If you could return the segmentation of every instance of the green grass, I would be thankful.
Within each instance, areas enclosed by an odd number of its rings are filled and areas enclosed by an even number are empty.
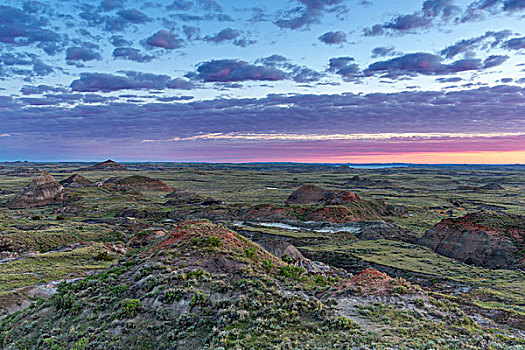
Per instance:
[[[0,291],[8,291],[27,286],[68,278],[74,278],[84,276],[90,272],[96,270],[101,270],[109,267],[112,261],[100,260],[96,259],[98,253],[106,250],[101,244],[94,244],[89,246],[66,252],[47,253],[31,255],[23,259],[14,261],[4,264],[0,264]]]
[[[464,264],[455,260],[437,254],[427,248],[406,243],[384,240],[375,241],[356,241],[352,243],[338,246],[323,246],[306,247],[310,250],[336,252],[354,255],[366,261],[396,268],[402,270],[432,275],[450,280],[474,285],[485,288],[483,292],[484,296],[498,300],[499,304],[514,305],[516,310],[525,313],[525,275],[522,271],[506,270],[491,270]]]

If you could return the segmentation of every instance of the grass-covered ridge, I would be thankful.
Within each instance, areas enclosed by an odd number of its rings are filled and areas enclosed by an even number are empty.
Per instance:
[[[73,349],[164,349],[173,348],[200,349],[275,348],[312,349],[343,349],[355,347],[384,348],[396,342],[400,349],[420,348],[431,345],[437,349],[448,349],[452,343],[457,348],[473,348],[480,346],[504,347],[524,343],[501,330],[493,333],[483,329],[453,305],[433,299],[418,290],[395,287],[388,298],[406,301],[410,307],[386,305],[375,301],[372,290],[362,293],[358,288],[347,292],[360,301],[357,305],[349,305],[336,294],[324,298],[327,292],[345,282],[335,278],[311,275],[295,268],[230,230],[207,222],[181,222],[166,236],[153,239],[151,244],[114,264],[106,271],[73,283],[62,283],[51,300],[37,302],[30,308],[12,315],[0,322],[0,344],[6,349]],[[423,314],[440,314],[441,317],[427,317]]]

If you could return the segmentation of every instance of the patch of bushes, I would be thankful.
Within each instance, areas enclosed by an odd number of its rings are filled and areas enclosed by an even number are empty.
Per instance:
[[[305,269],[294,265],[288,265],[279,267],[279,274],[287,278],[293,279],[297,280],[305,271]]]
[[[130,317],[134,317],[140,310],[142,307],[142,305],[139,299],[124,299],[122,303],[122,311],[123,315]]]

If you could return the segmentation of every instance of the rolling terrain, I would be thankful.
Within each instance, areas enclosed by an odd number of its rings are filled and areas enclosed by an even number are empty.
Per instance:
[[[525,274],[524,269],[525,215],[525,168],[518,166],[414,166],[367,169],[340,166],[297,164],[235,164],[117,163],[109,161],[97,164],[71,163],[3,163],[0,169],[0,339],[1,349],[330,349],[334,348],[459,349],[519,349],[525,347]]]

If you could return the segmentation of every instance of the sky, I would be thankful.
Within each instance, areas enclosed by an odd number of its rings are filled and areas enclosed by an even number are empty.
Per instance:
[[[119,161],[371,163],[525,163],[525,0],[293,0],[285,1],[182,0],[148,1],[124,0],[53,0],[43,1],[3,0],[0,6],[0,161],[95,161],[110,158]]]

